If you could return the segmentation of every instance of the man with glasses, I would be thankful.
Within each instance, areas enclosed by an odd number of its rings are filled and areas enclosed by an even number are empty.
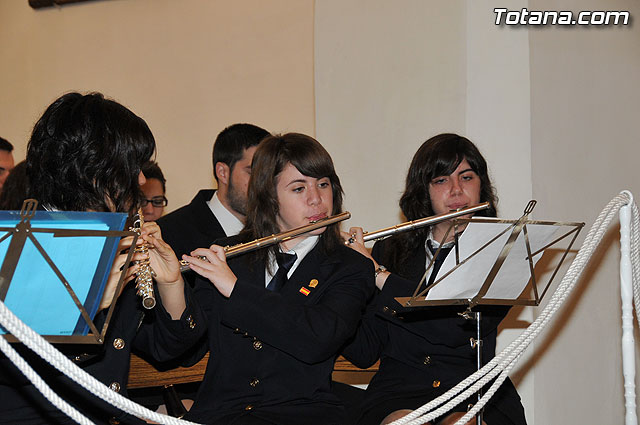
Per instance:
[[[143,165],[142,172],[146,179],[146,183],[141,186],[142,193],[141,204],[144,220],[148,222],[155,221],[163,215],[164,211],[164,207],[169,203],[165,196],[166,190],[166,180],[160,168],[156,162],[150,161]]]
[[[218,190],[200,190],[191,203],[182,207],[158,220],[164,240],[171,246],[179,259],[185,254],[189,255],[195,249],[204,247],[208,248],[217,239],[235,235],[243,228],[246,214],[247,192],[253,155],[260,141],[271,134],[267,131],[253,124],[234,124],[226,128],[217,136],[213,149],[213,159],[214,177],[217,182]]]

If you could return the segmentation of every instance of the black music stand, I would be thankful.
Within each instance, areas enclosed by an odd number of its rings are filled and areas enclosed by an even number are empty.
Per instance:
[[[396,301],[408,308],[417,307],[451,305],[467,305],[466,311],[460,314],[467,319],[476,319],[476,339],[471,341],[472,348],[476,349],[478,370],[482,367],[481,313],[472,309],[479,305],[526,305],[535,306],[539,305],[568,254],[584,224],[577,222],[534,221],[527,218],[537,203],[533,200],[528,203],[521,218],[517,220],[508,220],[485,218],[453,219],[442,241],[447,240],[450,233],[454,231],[454,256],[449,255],[440,269],[437,277],[431,285],[425,287],[424,283],[430,273],[440,248],[434,254],[423,277],[411,297],[396,297]],[[572,236],[559,261],[545,284],[540,285],[535,276],[535,265],[545,250]],[[509,278],[521,279],[528,270],[529,275],[527,281],[513,288]],[[456,288],[451,288],[453,281],[472,280],[469,284]],[[482,423],[482,410],[477,415],[477,425]],[[463,225],[467,226],[465,232],[461,234],[456,230]],[[562,228],[566,230],[558,236],[554,235]],[[478,269],[487,270],[486,274],[478,273]],[[473,267],[474,273],[465,273]],[[440,284],[448,278],[447,283]],[[479,391],[478,400],[482,397]]]
[[[25,201],[21,211],[0,211],[0,233],[5,232],[0,239],[0,298],[18,317],[52,343],[79,343],[102,344],[114,309],[116,299],[123,285],[126,268],[123,269],[103,326],[99,331],[92,320],[98,309],[117,249],[120,238],[124,236],[134,236],[134,244],[138,234],[130,231],[122,231],[127,217],[124,213],[72,212],[36,211],[37,201],[30,199]],[[9,334],[3,334],[9,342],[19,342],[15,337]],[[130,261],[134,250],[130,250],[127,265]],[[41,308],[37,303],[47,304],[47,309]]]

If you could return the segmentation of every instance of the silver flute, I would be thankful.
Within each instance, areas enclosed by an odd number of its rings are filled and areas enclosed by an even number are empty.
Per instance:
[[[466,215],[490,208],[490,202],[486,202],[454,211],[453,211],[406,222],[371,232],[366,232],[362,235],[365,242],[381,239],[395,234],[435,224],[444,221]],[[352,234],[352,237],[345,241],[345,244],[349,244],[355,242],[355,238]]]
[[[333,224],[350,218],[351,214],[347,211],[339,214],[318,220],[307,225],[296,228],[291,230],[257,239],[253,241],[236,245],[223,247],[227,258],[255,250],[271,246],[278,243],[284,242],[291,239],[319,228],[328,226]],[[190,271],[189,264],[186,260],[180,260],[180,272]],[[206,257],[201,256],[197,257],[206,261]]]

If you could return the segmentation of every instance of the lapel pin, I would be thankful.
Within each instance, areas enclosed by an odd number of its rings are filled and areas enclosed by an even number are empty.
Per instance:
[[[306,296],[308,296],[309,295],[311,291],[307,288],[305,287],[301,287],[299,291],[301,293]]]
[[[318,284],[319,283],[317,279],[312,279],[309,284],[310,289],[311,288],[315,288]]]

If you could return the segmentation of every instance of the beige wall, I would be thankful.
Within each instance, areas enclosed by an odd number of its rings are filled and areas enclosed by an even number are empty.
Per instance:
[[[349,223],[371,230],[397,223],[399,214],[397,203],[411,156],[426,138],[443,130],[467,134],[486,155],[501,198],[501,216],[518,217],[526,200],[537,198],[536,218],[585,221],[588,227],[606,202],[624,188],[640,194],[635,168],[640,153],[638,112],[640,55],[639,26],[609,28],[514,28],[493,26],[493,8],[504,4],[490,1],[356,0],[246,0],[234,2],[199,0],[112,0],[34,11],[23,1],[0,1],[0,61],[2,65],[0,116],[0,133],[17,144],[17,159],[22,159],[31,126],[47,104],[68,90],[99,90],[124,103],[148,121],[158,141],[158,158],[168,177],[171,208],[189,201],[198,188],[212,186],[210,157],[212,138],[230,122],[250,121],[275,131],[315,132],[334,158],[346,192],[346,207],[354,214]],[[616,229],[612,229],[594,264],[552,329],[535,342],[535,356],[514,371],[530,424],[622,423],[622,380],[620,372]],[[603,9],[600,1],[523,0],[509,4],[511,9]],[[535,314],[527,310],[515,313],[500,338],[501,346],[519,332]],[[640,17],[638,1],[611,0],[605,4],[608,10],[630,10],[633,17]]]
[[[585,221],[589,227],[606,203],[624,188],[640,196],[637,160],[640,156],[639,86],[640,56],[640,29],[636,21],[630,27],[551,29],[531,31],[531,121],[533,192],[539,203],[538,216]],[[580,283],[547,333],[536,341],[535,384],[535,409],[538,424],[624,423],[624,410],[620,345],[620,293],[618,279],[618,227],[616,222],[610,230]],[[571,10],[603,10],[629,10],[634,20],[640,18],[640,4],[636,1],[574,1],[562,2],[564,8]],[[555,9],[558,2],[531,0],[530,8],[536,10]]]
[[[0,114],[0,133],[17,146],[16,159],[23,159],[27,141],[33,124],[48,104],[62,93],[70,91],[99,91],[123,103],[147,121],[156,138],[158,146],[157,158],[168,180],[169,210],[189,202],[199,188],[213,187],[211,156],[213,140],[224,127],[235,122],[252,122],[273,131],[291,131],[314,133],[313,62],[313,0],[246,0],[234,2],[219,0],[111,0],[34,10],[24,1],[0,1],[0,62],[2,66]]]

